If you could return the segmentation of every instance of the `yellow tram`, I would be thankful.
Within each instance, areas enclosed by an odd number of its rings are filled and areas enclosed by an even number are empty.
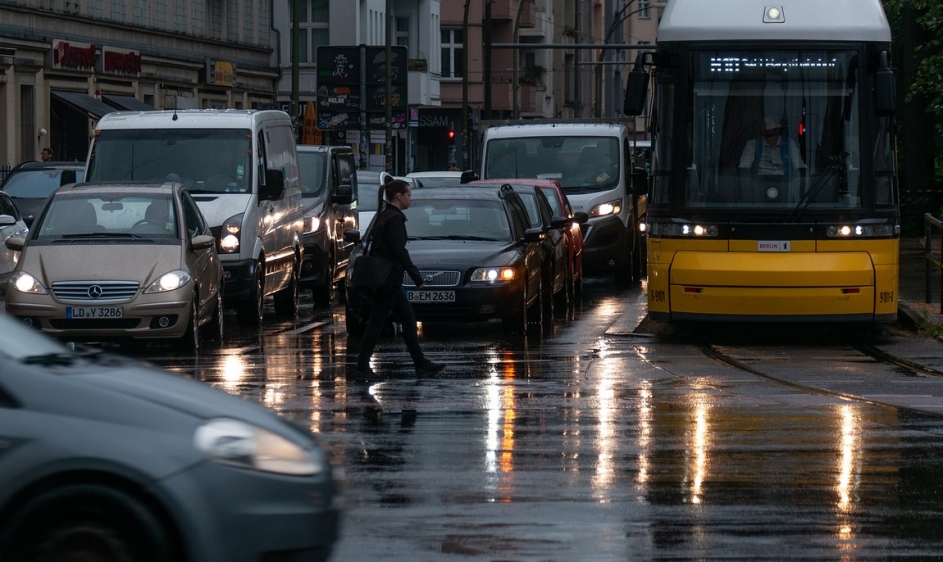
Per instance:
[[[778,0],[774,5],[748,0],[672,0],[659,26],[657,49],[639,54],[626,89],[625,112],[631,116],[650,112],[653,147],[646,223],[649,315],[655,321],[782,321],[891,322],[896,319],[900,225],[893,130],[894,76],[889,67],[890,31],[880,0]],[[650,106],[646,104],[649,79],[655,86]]]

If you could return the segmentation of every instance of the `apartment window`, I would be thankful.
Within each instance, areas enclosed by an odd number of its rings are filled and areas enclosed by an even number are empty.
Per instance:
[[[463,33],[461,29],[441,29],[441,78],[445,79],[452,78],[460,78],[464,76],[464,54]]]
[[[240,25],[239,4],[239,0],[228,0],[227,5],[227,39],[232,42],[239,41]]]
[[[174,11],[173,18],[173,27],[174,31],[185,33],[189,32],[188,25],[188,20],[186,6],[184,2],[180,0],[174,3],[173,10]]]
[[[121,0],[112,0],[110,8],[110,19],[119,22],[125,22],[125,2]]]
[[[408,53],[410,44],[409,39],[410,21],[408,17],[396,17],[395,21],[396,29],[396,40],[395,44],[401,46],[406,46]]]
[[[316,61],[316,54],[318,46],[329,45],[329,0],[309,0],[303,3],[299,25],[300,30],[299,41],[299,63],[312,63]],[[290,17],[294,19],[294,12],[290,11]]]
[[[134,0],[133,7],[133,23],[137,26],[145,26],[149,25],[147,7],[144,0]]]
[[[651,17],[650,13],[651,1],[649,0],[638,0],[637,8],[638,18],[641,19],[650,19]]]

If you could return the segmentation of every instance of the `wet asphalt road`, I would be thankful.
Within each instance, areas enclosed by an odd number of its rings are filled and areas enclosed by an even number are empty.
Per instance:
[[[436,561],[440,560],[539,561],[689,559],[855,560],[943,559],[943,420],[933,408],[900,409],[848,398],[863,384],[873,393],[879,365],[839,352],[844,342],[824,332],[781,346],[783,333],[756,334],[757,328],[719,345],[760,368],[775,367],[778,377],[842,377],[843,395],[813,392],[736,369],[705,356],[696,337],[646,325],[643,289],[617,290],[600,278],[587,283],[583,304],[570,321],[558,321],[542,336],[508,339],[497,324],[425,327],[420,337],[428,356],[449,366],[439,377],[416,379],[402,342],[387,337],[378,348],[374,368],[390,377],[369,385],[346,382],[345,373],[357,345],[346,338],[342,306],[316,311],[307,300],[297,321],[287,322],[268,316],[261,332],[239,329],[228,315],[230,337],[223,351],[182,358],[172,346],[149,346],[134,353],[158,364],[264,404],[312,428],[345,475],[346,507],[341,535],[332,560]],[[943,363],[941,344],[892,331],[877,338],[882,346],[919,346],[913,355]],[[910,394],[919,398],[924,380],[899,374]]]

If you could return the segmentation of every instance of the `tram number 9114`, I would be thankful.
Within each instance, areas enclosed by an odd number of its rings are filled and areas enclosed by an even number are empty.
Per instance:
[[[895,295],[895,291],[885,291],[879,293],[879,302],[883,304],[886,303],[891,303],[896,302]]]

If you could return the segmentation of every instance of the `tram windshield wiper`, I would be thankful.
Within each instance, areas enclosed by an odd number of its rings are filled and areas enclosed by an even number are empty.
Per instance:
[[[802,196],[796,206],[787,217],[784,222],[796,222],[802,214],[834,176],[838,174],[843,167],[845,161],[849,156],[849,152],[845,151],[839,154],[831,156],[827,164],[827,172],[819,177],[811,189]]]

